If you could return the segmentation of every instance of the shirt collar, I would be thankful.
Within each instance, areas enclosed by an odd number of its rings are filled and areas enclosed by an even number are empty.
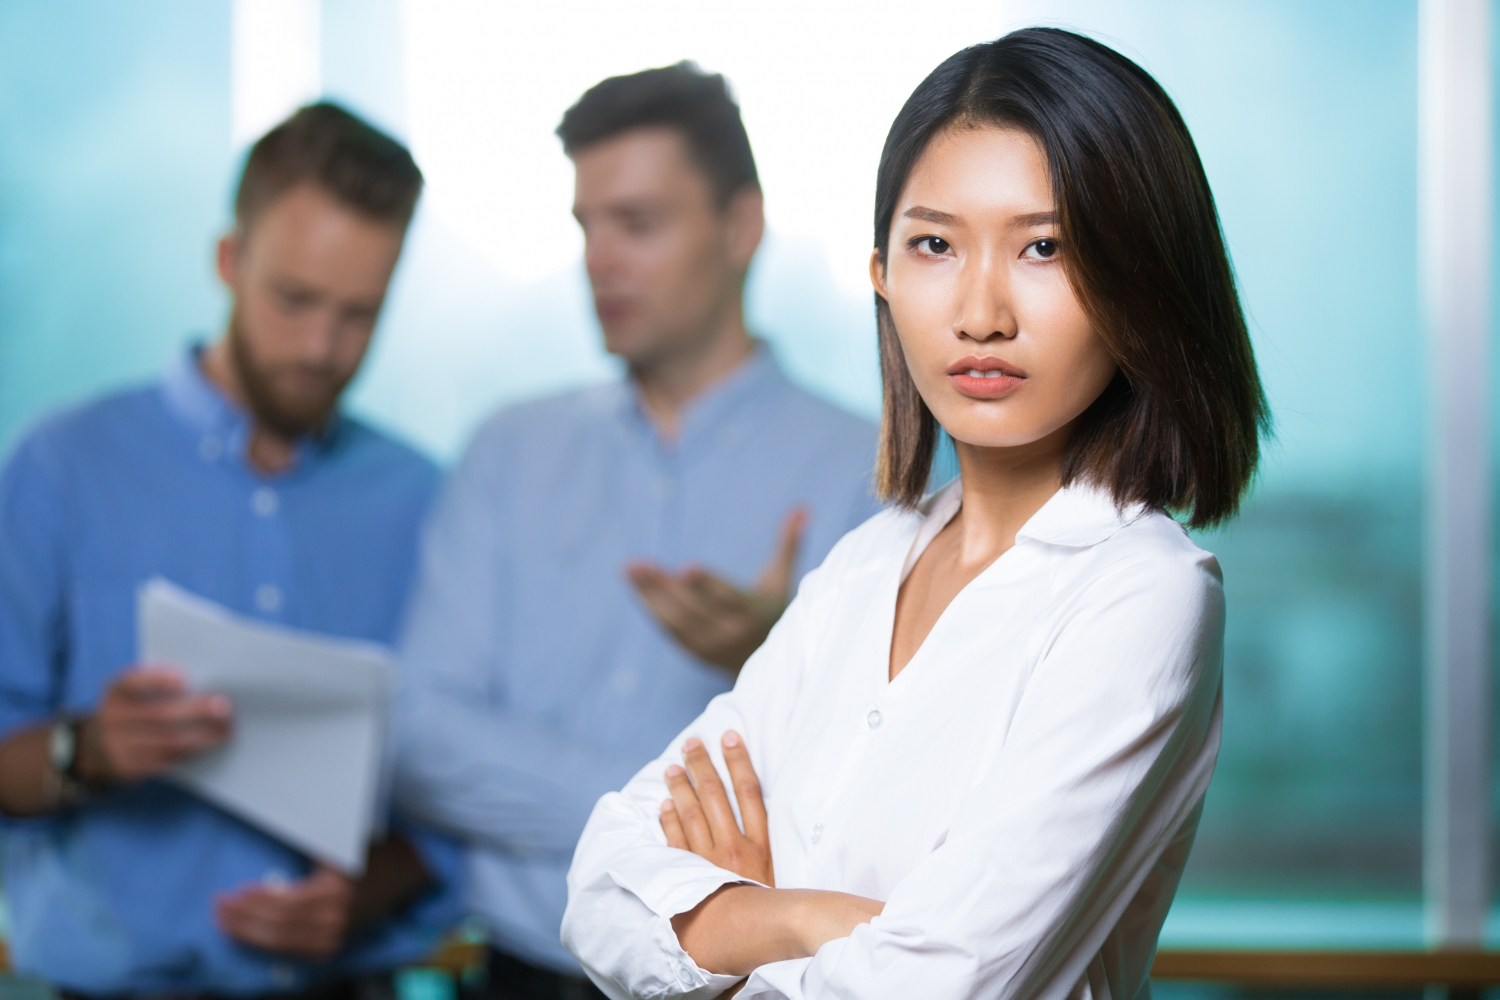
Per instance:
[[[248,414],[230,399],[203,373],[201,365],[203,344],[195,344],[173,358],[162,376],[162,392],[169,411],[185,426],[199,437],[200,451],[207,460],[223,454],[245,457],[249,445],[251,422]],[[338,436],[342,419],[336,411],[323,434],[316,437],[307,436],[298,441],[293,469],[330,447]]]
[[[189,429],[201,435],[217,435],[224,438],[248,436],[249,423],[247,415],[230,401],[203,373],[201,367],[202,345],[196,344],[174,357],[163,374],[162,390],[170,412]]]
[[[1089,483],[1075,482],[1058,490],[1017,532],[1017,541],[1027,538],[1050,544],[1074,547],[1087,547],[1101,543],[1142,515],[1146,510],[1140,503],[1120,507],[1109,492]]]
[[[1075,482],[1058,490],[1017,532],[1017,543],[1024,538],[1050,544],[1074,547],[1086,547],[1101,543],[1123,527],[1133,522],[1146,511],[1142,504],[1134,504],[1120,507],[1108,492],[1086,482]],[[924,499],[918,508],[924,519],[922,531],[935,535],[958,511],[962,498],[962,479],[957,478]]]

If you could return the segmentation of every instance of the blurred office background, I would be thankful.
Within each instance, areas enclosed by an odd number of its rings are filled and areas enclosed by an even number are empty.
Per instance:
[[[751,278],[750,317],[797,381],[872,419],[879,405],[871,301],[866,276],[874,170],[884,133],[905,95],[947,54],[1023,23],[1050,22],[1090,32],[1140,61],[1174,96],[1193,131],[1217,196],[1278,426],[1255,494],[1238,523],[1203,540],[1222,560],[1229,603],[1224,747],[1196,850],[1163,944],[1417,945],[1422,943],[1422,494],[1428,389],[1417,283],[1417,6],[1414,0],[956,0],[937,9],[897,2],[611,2],[534,4],[380,0],[3,0],[0,4],[0,439],[8,442],[43,411],[154,373],[183,344],[217,334],[225,304],[211,271],[213,241],[227,223],[231,184],[247,142],[298,102],[322,94],[343,102],[409,141],[430,182],[371,359],[352,396],[355,410],[450,462],[481,416],[498,405],[615,373],[598,344],[570,210],[571,171],[550,131],[571,100],[600,77],[689,58],[728,75],[741,102],[767,194],[769,234]]]

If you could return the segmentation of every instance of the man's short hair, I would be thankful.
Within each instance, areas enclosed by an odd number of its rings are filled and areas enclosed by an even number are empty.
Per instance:
[[[759,183],[750,143],[737,106],[722,75],[706,73],[692,62],[684,61],[671,66],[608,78],[589,89],[564,115],[556,131],[569,157],[588,147],[632,129],[647,127],[669,127],[682,134],[694,163],[706,175],[721,206],[744,186]]]
[[[258,215],[279,197],[301,184],[312,183],[347,207],[366,216],[404,228],[409,223],[423,185],[423,175],[405,146],[336,104],[325,102],[304,106],[260,138],[250,150],[234,201],[236,226],[247,232]]]

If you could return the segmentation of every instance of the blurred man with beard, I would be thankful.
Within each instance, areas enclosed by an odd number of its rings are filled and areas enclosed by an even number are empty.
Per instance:
[[[370,849],[364,875],[356,879],[314,862],[161,777],[177,764],[222,743],[232,735],[235,708],[223,695],[193,691],[169,668],[136,662],[136,587],[156,575],[261,621],[365,640],[391,642],[412,574],[418,526],[435,486],[436,470],[413,450],[338,412],[338,401],[365,354],[421,188],[422,176],[404,147],[333,105],[307,106],[257,142],[248,158],[235,201],[235,229],[218,244],[218,271],[232,299],[227,332],[215,345],[185,350],[156,384],[96,401],[45,420],[21,440],[0,477],[0,811],[6,815],[3,880],[11,914],[10,948],[16,969],[54,982],[69,996],[298,996],[342,1000],[380,989],[379,971],[421,956],[456,914],[456,848],[405,823]]]

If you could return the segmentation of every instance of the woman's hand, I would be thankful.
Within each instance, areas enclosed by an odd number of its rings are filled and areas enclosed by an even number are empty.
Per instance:
[[[692,910],[675,915],[671,922],[683,949],[700,967],[719,974],[744,975],[767,963],[812,955],[826,942],[849,935],[859,925],[882,913],[883,902],[838,892],[778,889],[734,883],[720,888]],[[662,803],[661,823],[670,846],[688,850],[733,873],[771,887],[774,883],[767,819],[760,785],[741,737],[729,730],[722,739],[723,751],[744,824],[743,832],[737,823],[725,789],[702,742],[690,738],[683,746],[685,768],[674,765],[667,769],[666,779],[672,797]]]
[[[698,739],[688,739],[683,748],[686,769],[673,764],[666,772],[666,781],[672,797],[662,802],[661,823],[670,846],[688,850],[725,869],[768,886],[774,886],[774,871],[770,848],[767,817],[759,782],[742,739],[731,729],[722,738],[723,751],[744,824],[743,832],[737,823],[726,792],[707,750]]]

